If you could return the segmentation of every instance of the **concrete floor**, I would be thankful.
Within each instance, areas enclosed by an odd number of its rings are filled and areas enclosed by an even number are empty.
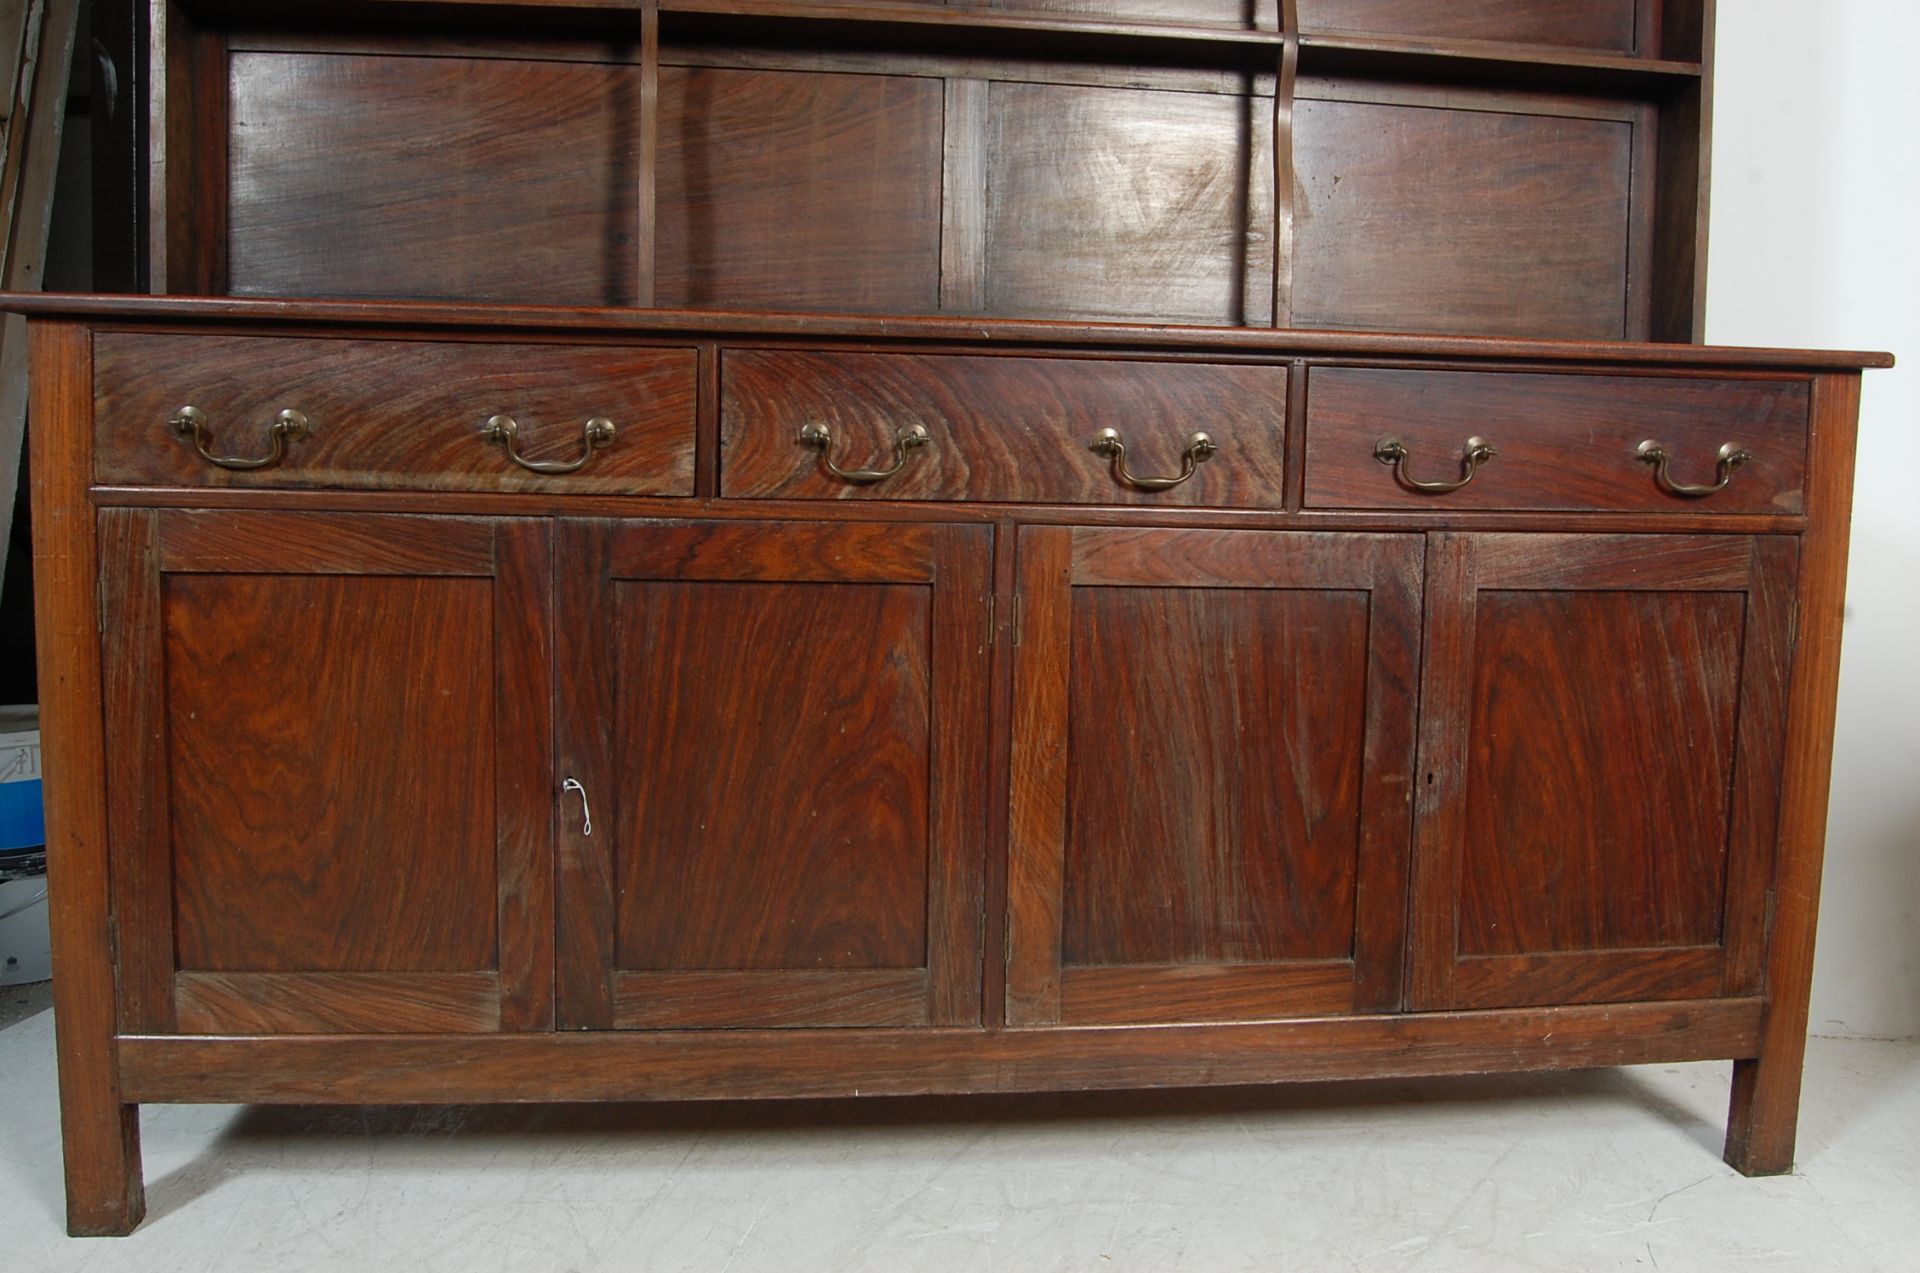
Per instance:
[[[49,1009],[52,1003],[51,981],[41,981],[0,986],[0,1030]]]
[[[1095,1270],[1473,1270],[1912,1270],[1920,1267],[1920,1044],[1813,1041],[1796,1176],[1743,1180],[1718,1161],[1728,1066],[1714,1063],[1573,1074],[1061,1098],[477,1109],[148,1107],[143,1115],[151,1216],[128,1240],[64,1238],[50,1013],[0,1031],[0,1270],[446,1270],[450,1273],[600,1269],[768,1271]]]

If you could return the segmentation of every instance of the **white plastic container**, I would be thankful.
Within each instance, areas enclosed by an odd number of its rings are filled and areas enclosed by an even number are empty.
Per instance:
[[[0,707],[0,986],[45,981],[52,976],[44,862],[44,832],[38,718],[36,708]]]
[[[0,986],[46,981],[51,977],[51,960],[46,897],[46,878],[44,874],[9,880],[0,884]]]

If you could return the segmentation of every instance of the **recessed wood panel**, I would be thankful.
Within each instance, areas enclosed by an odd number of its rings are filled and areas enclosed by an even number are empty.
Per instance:
[[[1458,942],[1463,956],[1718,944],[1721,930],[1745,604],[1739,593],[1487,591],[1478,600]]]
[[[673,67],[661,68],[656,303],[666,306],[922,313],[939,308],[943,88],[940,79],[895,76]]]
[[[996,82],[989,93],[986,311],[999,316],[1151,320],[1222,325],[1265,324],[1271,318],[1272,102],[1228,95]]]
[[[625,760],[614,823],[619,888],[618,957],[622,969],[923,968],[926,961],[927,831],[931,661],[930,588],[911,585],[659,582],[620,585],[616,620],[623,687],[617,701],[616,747]]]
[[[482,970],[496,967],[493,614],[491,582],[483,579],[259,575],[172,575],[164,583],[165,702],[178,968],[205,971],[421,972]]]
[[[1487,40],[1624,52],[1635,48],[1637,0],[1440,0],[1297,0],[1302,32],[1391,36],[1412,40]]]
[[[1412,1002],[1421,1008],[1475,1008],[1745,995],[1760,987],[1765,907],[1775,848],[1796,543],[1789,537],[1577,535],[1441,535],[1430,548],[1418,792]]]
[[[108,484],[476,491],[562,491],[601,494],[692,495],[695,445],[696,353],[691,349],[513,343],[397,341],[118,332],[101,335],[96,344],[96,479]],[[309,419],[310,434],[287,444],[283,461],[258,470],[235,470],[210,464],[170,423],[188,403],[205,413],[215,455],[253,459],[270,453],[269,429],[280,409],[297,409]],[[483,438],[481,428],[496,413],[516,420],[519,452],[532,461],[571,461],[582,453],[586,420],[599,415],[615,423],[616,436],[578,472],[544,477],[514,464],[503,445]]]
[[[641,76],[638,66],[491,58],[379,56],[297,52],[234,52],[230,62],[228,282],[234,294],[475,299],[537,303],[629,305],[636,303]]]
[[[1308,374],[1305,503],[1312,508],[1535,509],[1694,513],[1792,514],[1803,510],[1810,388],[1806,380],[1532,374],[1395,368],[1317,367]],[[1711,485],[1717,478],[1718,451],[1731,442],[1752,457],[1733,473],[1726,488],[1702,499],[1664,492],[1637,448],[1652,439],[1672,455],[1671,481]],[[1439,482],[1458,479],[1467,439],[1484,437],[1497,451],[1460,490],[1435,495],[1409,488],[1396,470],[1375,459],[1376,445],[1384,437],[1398,438],[1408,450],[1403,474],[1414,481]]]
[[[1062,958],[1066,964],[1238,963],[1351,958],[1366,694],[1368,604],[1365,592],[1155,588],[1076,588],[1072,614],[1067,851]]]
[[[1399,1006],[1416,646],[1419,537],[1193,530],[1027,528],[1020,534],[1009,853],[1008,1021],[1021,1025],[1151,1022],[1387,1010]]]
[[[1149,505],[1278,507],[1282,499],[1288,375],[1286,367],[1107,360],[729,350],[722,359],[722,490],[728,497],[1017,501]],[[1204,429],[1220,449],[1189,481],[1166,491],[1141,491],[1116,479],[1111,461],[1091,451],[1088,443],[1106,426],[1122,433],[1131,470],[1143,475],[1179,473],[1188,435]],[[800,430],[811,423],[830,428],[833,459],[844,468],[886,467],[897,431],[917,425],[927,430],[930,441],[910,454],[897,476],[870,485],[847,482],[824,472],[819,452],[801,444]]]
[[[983,527],[855,523],[629,520],[563,523],[556,551],[571,566],[559,581],[559,630],[572,635],[559,695],[560,774],[579,783],[561,815],[558,930],[562,1025],[620,1029],[978,1024],[980,1015],[981,826],[985,811],[987,619],[991,532]]]
[[[1634,128],[1625,120],[1367,101],[1301,100],[1294,105],[1296,188],[1293,317],[1294,326],[1619,340],[1631,336],[1628,283],[1634,173]]]

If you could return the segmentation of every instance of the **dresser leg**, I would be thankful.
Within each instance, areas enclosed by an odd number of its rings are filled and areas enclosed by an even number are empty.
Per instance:
[[[138,1226],[146,1211],[139,1144],[138,1106],[116,1105],[78,1117],[71,1115],[64,1117],[67,1230],[70,1236],[125,1236]]]
[[[1798,1048],[1785,1049],[1790,1055],[1775,1054],[1765,1058],[1735,1061],[1724,1159],[1744,1176],[1786,1175],[1793,1169],[1804,1047],[1804,1038]]]

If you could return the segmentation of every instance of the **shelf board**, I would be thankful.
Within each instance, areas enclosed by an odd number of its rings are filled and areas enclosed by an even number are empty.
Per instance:
[[[1702,64],[1541,46],[1514,45],[1482,41],[1429,42],[1304,33],[1301,37],[1301,74],[1376,74],[1452,78],[1470,76],[1478,81],[1637,91],[1669,91],[1701,79]]]
[[[790,0],[664,0],[661,8],[664,39],[746,43],[815,40],[851,47],[906,47],[1011,58],[1051,58],[1272,71],[1285,44],[1279,32],[1110,20],[942,7],[871,4],[794,3]]]
[[[1010,56],[1069,56],[1270,70],[1285,44],[1278,30],[1117,19],[956,5],[820,0],[659,0],[668,36],[711,42],[791,39],[810,31],[811,38],[859,46],[938,43],[945,48]],[[1701,77],[1701,64],[1547,46],[1464,40],[1434,41],[1306,32],[1300,38],[1302,73],[1422,78],[1650,94],[1671,93]],[[623,29],[640,21],[640,0],[298,0],[282,0],[276,20],[297,22],[312,17],[432,26],[451,18],[515,25],[524,22]],[[187,8],[204,15],[259,17],[258,7],[227,0],[187,0]]]

